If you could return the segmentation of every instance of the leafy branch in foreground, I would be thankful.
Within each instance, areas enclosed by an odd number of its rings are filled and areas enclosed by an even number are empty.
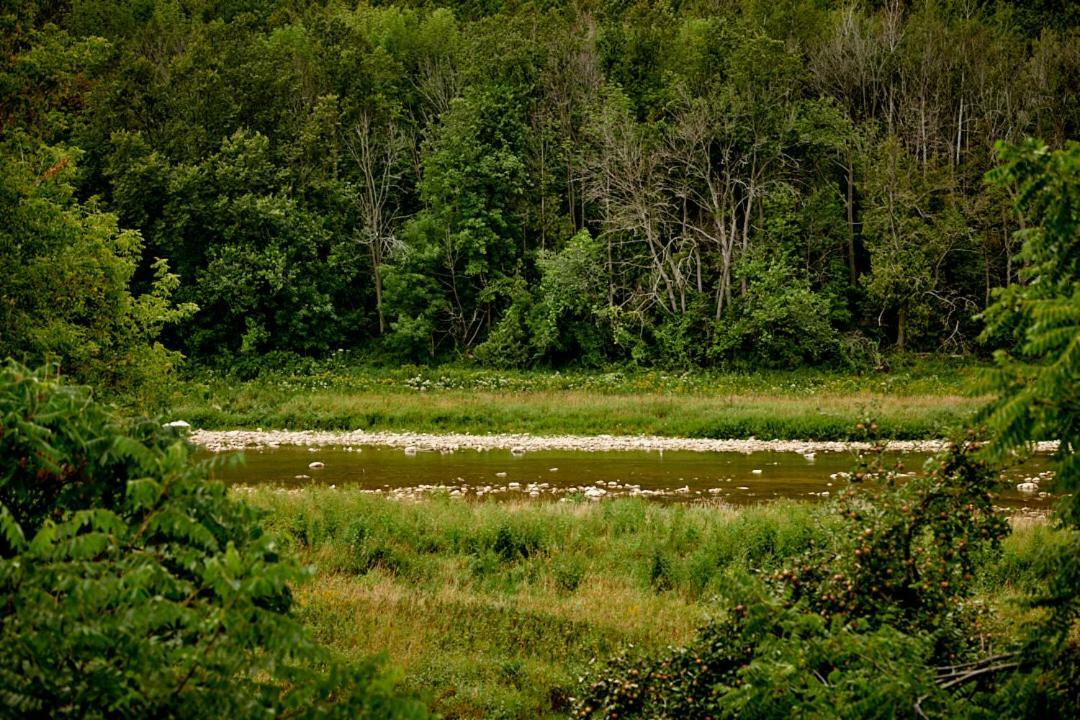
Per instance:
[[[1080,501],[1075,494],[1080,488],[1080,460],[1075,453],[1080,442],[1080,142],[1070,142],[1064,150],[1052,151],[1032,139],[1022,146],[998,146],[1004,164],[987,175],[991,183],[1017,187],[1017,208],[1035,224],[1015,234],[1024,242],[1019,258],[1026,264],[1020,272],[1022,282],[997,291],[996,302],[983,313],[987,324],[984,337],[1012,333],[1018,338],[1015,351],[1000,350],[996,354],[997,367],[984,373],[982,390],[994,393],[998,399],[989,406],[984,419],[993,433],[987,454],[998,462],[1040,440],[1059,440],[1056,473],[1058,489],[1071,493],[1073,499],[1062,508],[1064,521],[1080,527]]]
[[[255,510],[227,498],[223,484],[208,480],[208,463],[194,463],[186,441],[154,421],[127,423],[93,400],[86,388],[68,386],[12,363],[0,370],[0,647],[0,704],[20,717],[181,717],[420,718],[428,715],[420,703],[399,695],[394,682],[371,661],[351,668],[337,665],[290,614],[292,585],[306,574],[293,563],[280,557],[274,539],[260,531]]]
[[[993,434],[985,454],[996,463],[1029,451],[1036,441],[1056,441],[1058,445],[1054,460],[1055,489],[1064,496],[1056,514],[1068,540],[1045,557],[1053,581],[1044,593],[1031,599],[1032,606],[1045,610],[1044,621],[1032,625],[1026,654],[1039,670],[1038,684],[1045,694],[1067,698],[1075,715],[1080,704],[1080,644],[1077,639],[1077,621],[1080,616],[1080,462],[1077,451],[1080,446],[1080,142],[1069,142],[1063,149],[1052,151],[1033,139],[1019,146],[998,145],[1002,164],[986,176],[989,182],[1014,189],[1017,208],[1033,225],[1016,233],[1023,242],[1021,282],[998,291],[995,303],[985,311],[986,336],[1012,333],[1017,340],[1015,350],[996,353],[996,367],[984,373],[982,390],[997,395],[982,418]],[[1033,712],[1044,712],[1043,705],[1034,705]]]

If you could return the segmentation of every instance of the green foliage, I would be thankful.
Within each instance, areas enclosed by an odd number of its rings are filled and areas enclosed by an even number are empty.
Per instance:
[[[605,272],[604,245],[592,237],[586,229],[573,236],[564,248],[556,252],[542,251],[537,259],[540,276],[536,304],[529,317],[529,326],[537,355],[559,360],[572,359],[585,366],[598,365],[609,355],[611,343],[610,329],[603,321],[602,311],[607,305],[610,279]]]
[[[1080,490],[1080,465],[1076,454],[1080,439],[1080,143],[1072,142],[1064,149],[1052,152],[1034,140],[1020,146],[1000,146],[1003,164],[987,177],[992,183],[1016,185],[1018,208],[1030,217],[1033,226],[1018,233],[1022,241],[1023,281],[1000,290],[985,314],[988,335],[1009,324],[1021,327],[1023,340],[1013,355],[1005,350],[997,351],[997,369],[984,375],[984,388],[999,394],[999,399],[987,410],[986,422],[994,432],[990,453],[996,460],[1037,440],[1059,440],[1057,481],[1064,492]],[[1071,524],[1080,525],[1080,500],[1071,504],[1065,516]]]
[[[387,303],[391,313],[408,318],[428,317],[433,333],[431,343],[436,346],[449,338],[455,347],[472,348],[491,326],[494,313],[499,310],[506,287],[504,281],[513,271],[520,253],[516,238],[521,233],[515,207],[525,188],[524,164],[519,154],[524,132],[519,102],[512,90],[499,86],[481,86],[452,102],[435,137],[431,141],[419,190],[427,208],[403,230],[408,248],[392,272],[419,281],[388,283]]]
[[[990,182],[1015,188],[1018,209],[1030,218],[1033,226],[1019,233],[1023,246],[1020,255],[1025,263],[1019,283],[1000,290],[985,314],[987,335],[1011,326],[1022,339],[1016,348],[995,353],[996,366],[984,374],[981,387],[998,395],[981,417],[993,434],[986,455],[998,463],[1029,449],[1034,441],[1056,441],[1054,488],[1065,494],[1057,515],[1061,523],[1074,529],[1080,527],[1080,398],[1080,143],[1071,142],[1061,150],[1052,151],[1033,139],[1019,146],[998,146],[1003,164],[987,177]],[[1047,562],[1055,572],[1050,587],[1032,597],[1034,604],[1050,611],[1046,622],[1033,626],[1030,652],[1043,674],[1037,681],[1064,694],[1063,702],[1079,703],[1080,689],[1076,671],[1075,627],[1080,611],[1080,544],[1074,532],[1069,542],[1052,553]]]
[[[183,261],[176,267],[186,282],[178,293],[202,309],[185,328],[190,349],[203,355],[225,352],[256,355],[271,348],[322,353],[334,347],[343,330],[332,300],[333,244],[324,225],[281,188],[282,172],[275,166],[268,138],[257,133],[238,131],[223,141],[217,151],[196,164],[170,164],[137,135],[115,134],[108,173],[115,179],[115,199],[130,223],[143,227],[152,246]]]
[[[794,368],[835,358],[839,349],[839,338],[828,317],[829,310],[827,300],[811,290],[807,282],[799,277],[784,260],[755,260],[746,262],[742,271],[749,280],[747,295],[739,300],[730,314],[718,322],[716,336],[710,349],[714,357],[730,359],[744,359],[757,366],[772,368]]]
[[[995,512],[986,489],[993,477],[985,461],[974,459],[975,444],[967,441],[932,461],[915,479],[903,479],[901,467],[884,467],[877,452],[869,456],[854,476],[855,483],[872,483],[873,491],[856,486],[844,493],[833,508],[840,522],[828,547],[812,545],[766,581],[748,576],[730,578],[723,590],[722,616],[704,627],[693,643],[653,658],[622,654],[591,679],[577,705],[578,717],[739,718],[780,718],[797,714],[835,718],[891,717],[908,712],[933,717],[977,716],[977,707],[947,692],[952,674],[934,667],[964,663],[978,652],[976,614],[964,602],[975,588],[975,564],[988,549],[996,548],[1007,530],[1005,520]],[[652,574],[656,583],[664,580],[664,561],[655,556]]]
[[[0,661],[0,686],[5,708],[22,717],[264,717],[268,714],[304,717],[426,717],[422,706],[397,694],[393,680],[370,661],[352,666],[337,665],[291,615],[291,586],[306,574],[282,557],[274,539],[260,530],[255,510],[227,498],[224,485],[207,479],[209,465],[194,463],[187,441],[153,421],[126,422],[92,399],[86,388],[64,385],[11,363],[0,372],[0,494],[0,640],[6,649]]]
[[[144,294],[135,295],[130,291],[144,241],[136,231],[119,229],[116,216],[101,211],[96,203],[79,203],[73,185],[77,152],[38,145],[23,137],[4,143],[0,152],[23,156],[4,163],[0,175],[0,211],[6,219],[0,231],[0,273],[5,279],[0,289],[0,356],[13,356],[29,362],[59,362],[61,369],[78,380],[100,384],[121,392],[151,395],[160,390],[180,356],[155,342],[164,326],[184,320],[196,310],[192,304],[173,305],[171,298],[179,284],[163,258],[152,264],[153,278]]]
[[[943,273],[951,256],[972,251],[970,226],[964,217],[952,187],[953,177],[946,167],[923,167],[902,148],[897,137],[888,137],[871,158],[866,189],[868,207],[864,217],[864,237],[871,259],[872,272],[862,278],[868,295],[881,314],[891,313],[896,315],[896,343],[901,348],[925,342],[927,336],[937,339],[972,314],[976,306],[962,297],[955,297],[954,286]]]
[[[0,12],[0,157],[19,167],[41,146],[78,159],[79,169],[62,177],[87,213],[115,214],[114,234],[143,241],[123,251],[132,296],[152,290],[156,257],[180,277],[172,297],[200,309],[165,328],[163,341],[203,364],[255,367],[263,355],[283,352],[323,359],[341,347],[382,358],[434,361],[463,358],[501,367],[630,364],[659,367],[846,363],[878,367],[873,346],[962,353],[994,350],[1002,335],[976,347],[974,315],[987,306],[992,287],[1014,283],[1020,262],[1009,232],[1027,219],[1010,213],[1005,195],[978,182],[994,161],[994,140],[1038,134],[1059,148],[1080,128],[1076,15],[1059,3],[922,2],[913,4],[788,2],[553,4],[486,2],[296,3],[268,0],[205,3],[82,0],[68,3],[8,3]],[[20,296],[0,313],[21,312],[20,333],[40,330],[31,302]],[[31,161],[30,182],[59,159]]]

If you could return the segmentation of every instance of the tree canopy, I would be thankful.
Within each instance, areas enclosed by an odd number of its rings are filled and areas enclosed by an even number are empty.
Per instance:
[[[789,2],[673,3],[336,3],[77,0],[5,5],[0,106],[6,208],[24,218],[0,244],[0,261],[8,278],[29,257],[31,272],[4,293],[2,350],[29,360],[59,357],[88,379],[107,354],[160,330],[163,344],[202,363],[288,353],[317,357],[345,347],[374,357],[529,365],[633,363],[723,365],[866,364],[882,349],[987,353],[1016,339],[1006,334],[982,335],[974,316],[989,306],[994,289],[1026,283],[1015,230],[1035,222],[1005,186],[981,182],[998,157],[995,143],[1037,136],[1056,149],[1078,133],[1080,57],[1076,16],[1065,4],[928,0],[906,3]],[[61,235],[97,249],[97,289],[93,312],[34,274],[41,266],[71,267],[53,248]],[[590,278],[585,298],[553,300],[571,260]],[[10,234],[29,231],[32,220],[43,230],[34,242]]]

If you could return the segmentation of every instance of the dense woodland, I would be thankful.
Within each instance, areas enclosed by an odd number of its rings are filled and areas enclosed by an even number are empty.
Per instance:
[[[106,383],[134,382],[185,355],[198,361],[238,363],[346,351],[418,361],[463,359],[501,366],[631,363],[730,367],[873,363],[882,349],[979,353],[1010,342],[1007,331],[977,340],[992,289],[1018,282],[1022,265],[1012,233],[1026,226],[1009,186],[983,182],[997,161],[995,143],[1037,136],[1054,149],[1077,136],[1080,125],[1080,9],[1067,1],[933,0],[862,2],[787,0],[504,2],[497,0],[367,3],[284,0],[41,0],[0,5],[0,277],[0,353],[32,362],[58,357],[75,374]]]

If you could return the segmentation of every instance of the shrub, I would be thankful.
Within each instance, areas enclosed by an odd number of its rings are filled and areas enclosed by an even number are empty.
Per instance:
[[[774,368],[792,368],[834,359],[840,348],[840,337],[830,323],[828,301],[811,289],[807,281],[799,276],[782,260],[751,259],[745,262],[743,270],[749,281],[748,292],[717,325],[716,335],[709,353],[717,360],[749,361],[758,366]]]
[[[973,589],[973,564],[986,547],[996,547],[1007,528],[1003,519],[995,513],[986,489],[993,477],[985,463],[972,457],[973,443],[965,442],[941,457],[916,478],[902,477],[900,468],[883,466],[880,453],[874,453],[855,474],[857,481],[874,481],[880,492],[854,489],[837,500],[837,537],[826,547],[814,545],[767,578],[731,574],[725,581],[723,615],[703,628],[695,641],[658,658],[617,656],[591,682],[577,705],[578,716],[682,718],[879,717],[903,714],[954,718],[963,706],[947,683],[965,674],[954,669],[978,654],[975,618],[963,601]],[[658,554],[653,559],[652,581],[665,574]],[[967,670],[985,667],[975,658]],[[759,552],[777,540],[771,535]]]
[[[260,531],[255,510],[229,499],[222,484],[208,480],[208,464],[193,462],[187,442],[154,421],[125,422],[93,399],[87,389],[68,386],[12,363],[0,371],[0,609],[0,696],[7,711],[25,717],[317,717],[425,717],[427,712],[415,701],[399,697],[392,681],[372,661],[353,667],[337,666],[292,617],[290,585],[304,576],[295,564],[280,557],[276,540]]]

